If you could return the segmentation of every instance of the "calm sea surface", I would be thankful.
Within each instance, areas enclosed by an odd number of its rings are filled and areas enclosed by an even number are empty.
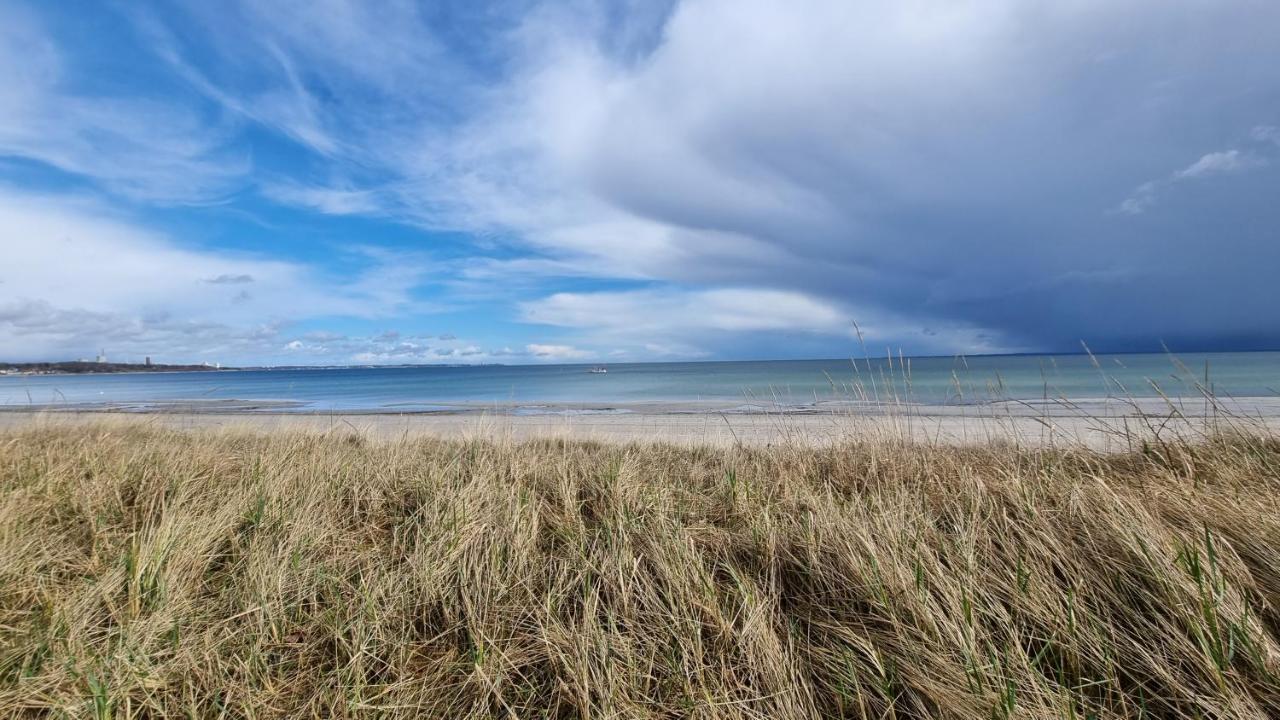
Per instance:
[[[0,406],[101,403],[145,409],[151,404],[181,401],[280,401],[300,410],[343,410],[406,411],[439,409],[459,405],[501,405],[534,411],[558,403],[604,406],[648,402],[696,403],[701,402],[800,405],[838,401],[906,400],[931,404],[970,404],[1002,399],[1153,397],[1159,389],[1170,396],[1197,397],[1196,382],[1203,382],[1207,363],[1209,380],[1218,396],[1273,397],[1280,394],[1280,352],[1167,355],[1160,354],[1100,355],[1095,360],[1083,355],[1036,355],[878,360],[829,360],[608,364],[606,374],[589,374],[587,365],[310,369],[104,375],[0,376]]]

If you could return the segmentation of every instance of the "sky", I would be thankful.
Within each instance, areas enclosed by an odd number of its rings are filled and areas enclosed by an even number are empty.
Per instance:
[[[689,0],[547,1],[253,0],[126,2],[0,0],[0,361],[65,360],[107,354],[110,360],[239,364],[508,363],[748,359],[1057,351],[1238,350],[1280,348],[1280,6],[1275,0]]]

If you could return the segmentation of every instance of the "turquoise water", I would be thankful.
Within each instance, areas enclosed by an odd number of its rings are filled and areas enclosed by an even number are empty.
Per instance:
[[[1203,382],[1207,362],[1210,382],[1218,396],[1275,397],[1280,386],[1280,352],[1167,355],[1099,355],[1096,360],[1084,355],[1031,355],[893,359],[609,364],[607,374],[590,374],[584,365],[306,369],[108,375],[0,376],[0,405],[112,404],[146,409],[149,403],[185,401],[280,401],[302,410],[430,411],[460,404],[513,406],[533,410],[556,403],[605,407],[647,402],[808,405],[815,402],[897,400],[934,404],[974,404],[998,399],[1089,398],[1112,396],[1154,397],[1153,381],[1168,396],[1199,397],[1195,382]]]

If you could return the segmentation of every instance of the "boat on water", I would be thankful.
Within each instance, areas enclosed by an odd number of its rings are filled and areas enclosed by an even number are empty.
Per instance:
[[[601,366],[589,368],[587,372],[593,374],[603,374],[608,372],[606,368]]]

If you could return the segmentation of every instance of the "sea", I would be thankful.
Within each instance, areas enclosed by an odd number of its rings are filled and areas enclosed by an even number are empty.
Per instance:
[[[0,406],[42,408],[107,408],[131,411],[200,407],[255,412],[436,412],[489,408],[514,414],[620,412],[666,404],[692,412],[701,407],[735,411],[775,408],[807,409],[844,405],[905,403],[960,406],[1013,400],[1050,401],[1108,398],[1200,398],[1209,391],[1217,397],[1266,398],[1280,397],[1280,352],[1190,354],[1032,355],[866,358],[810,360],[522,365],[296,368],[78,375],[0,375]]]

